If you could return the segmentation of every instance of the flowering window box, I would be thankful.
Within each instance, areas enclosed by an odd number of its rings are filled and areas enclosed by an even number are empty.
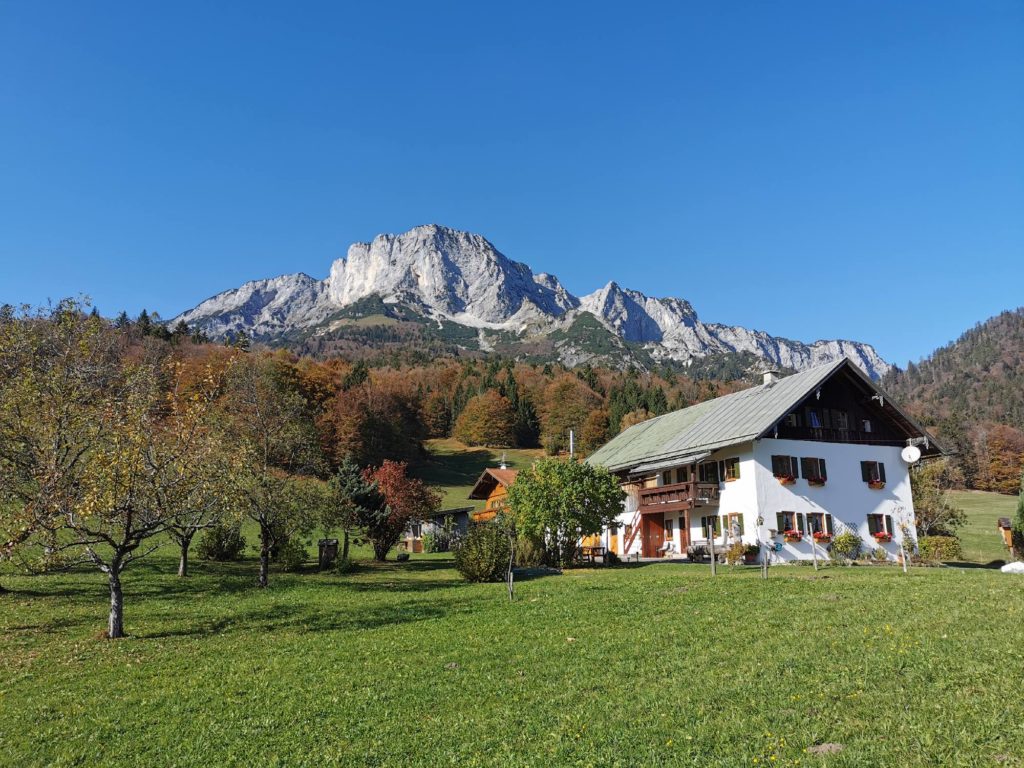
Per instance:
[[[780,475],[775,477],[781,485],[792,485],[796,483],[796,478],[792,475]]]
[[[825,486],[826,482],[825,478],[807,478],[808,485],[814,487],[821,487]]]
[[[892,534],[885,532],[876,532],[873,536],[878,543],[887,543],[892,541]]]
[[[788,530],[783,532],[784,541],[787,543],[798,543],[802,541],[803,533],[798,530]]]
[[[832,535],[827,533],[821,532],[820,531],[813,534],[814,541],[821,544],[826,544],[832,542]]]
[[[884,489],[886,484],[884,481],[878,480],[873,481],[869,481],[867,486],[871,489],[875,489],[877,490]]]

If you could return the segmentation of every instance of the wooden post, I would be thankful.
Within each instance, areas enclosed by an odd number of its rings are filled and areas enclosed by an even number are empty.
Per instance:
[[[711,574],[713,577],[717,575],[717,567],[715,547],[715,527],[714,523],[717,517],[713,518],[709,533],[709,547],[711,564]]]

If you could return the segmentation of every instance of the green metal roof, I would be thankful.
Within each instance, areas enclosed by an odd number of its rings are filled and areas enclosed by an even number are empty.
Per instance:
[[[639,423],[628,428],[588,457],[587,462],[605,467],[612,471],[620,471],[701,451],[710,451],[755,439],[770,429],[804,398],[845,365],[856,366],[845,358],[835,362],[782,378],[771,384],[757,386],[701,403]]]

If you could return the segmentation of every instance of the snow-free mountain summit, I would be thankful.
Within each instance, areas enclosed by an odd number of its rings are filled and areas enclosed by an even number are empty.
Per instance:
[[[399,235],[381,234],[368,243],[352,244],[345,258],[335,261],[324,281],[300,273],[253,281],[218,294],[176,317],[218,339],[242,331],[266,343],[300,339],[328,339],[346,332],[357,319],[363,329],[377,320],[382,324],[413,323],[442,331],[463,346],[521,356],[547,354],[571,366],[592,360],[621,365],[674,361],[685,363],[707,356],[728,353],[748,353],[770,364],[800,370],[848,357],[874,378],[891,368],[868,343],[828,339],[806,343],[771,336],[765,332],[701,321],[688,301],[675,298],[652,298],[610,282],[592,294],[576,298],[552,274],[534,273],[528,265],[508,259],[483,236],[436,225],[424,225]]]

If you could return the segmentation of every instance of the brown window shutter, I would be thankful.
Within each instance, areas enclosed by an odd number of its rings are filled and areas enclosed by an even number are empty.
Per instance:
[[[862,461],[861,463],[862,477],[863,482],[871,482],[871,462],[866,461]]]
[[[878,468],[878,478],[881,482],[885,482],[886,480],[884,464],[882,462],[878,462],[877,466]]]
[[[827,480],[827,476],[826,463],[824,459],[818,459],[819,469],[819,477],[823,480]]]

